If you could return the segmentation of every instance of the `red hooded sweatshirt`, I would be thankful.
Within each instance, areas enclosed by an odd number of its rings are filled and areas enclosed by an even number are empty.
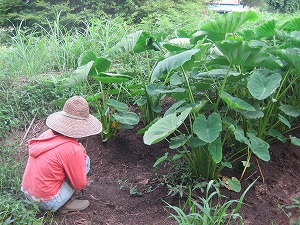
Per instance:
[[[67,177],[74,189],[79,190],[85,187],[87,183],[86,176],[86,156],[85,149],[81,146],[76,139],[54,134],[50,128],[37,138],[29,141],[29,157],[23,177],[22,182],[22,189],[35,197],[45,199],[51,199],[57,195],[63,183]]]

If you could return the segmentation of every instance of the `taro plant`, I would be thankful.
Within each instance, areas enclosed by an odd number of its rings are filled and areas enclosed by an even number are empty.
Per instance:
[[[125,54],[128,56],[132,56],[137,68],[136,72],[138,75],[135,83],[130,84],[125,87],[128,91],[127,93],[133,98],[135,99],[135,103],[139,108],[142,115],[142,120],[144,124],[148,124],[157,117],[162,110],[161,106],[161,102],[167,92],[171,92],[170,90],[166,90],[165,87],[156,85],[149,82],[153,60],[149,57],[151,53],[150,50],[160,51],[160,46],[157,40],[159,38],[155,35],[141,30],[135,32],[128,35],[116,44],[108,53],[111,58],[115,58]]]
[[[285,96],[289,91],[298,90],[296,84],[299,78],[297,70],[288,66],[290,64],[296,64],[292,54],[297,58],[295,48],[282,50],[275,46],[269,45],[267,41],[259,41],[257,35],[255,40],[244,39],[237,31],[245,22],[257,19],[255,12],[248,11],[240,13],[236,12],[222,15],[213,20],[206,23],[190,39],[190,46],[181,46],[165,45],[169,51],[168,57],[158,62],[151,73],[151,82],[163,83],[173,87],[186,88],[185,94],[176,93],[171,96],[178,101],[165,113],[164,117],[153,123],[145,133],[143,141],[147,144],[154,144],[166,138],[170,143],[170,148],[177,149],[181,156],[190,163],[191,169],[196,177],[201,176],[208,178],[215,179],[226,165],[231,167],[230,163],[246,156],[248,164],[252,153],[258,158],[265,161],[270,161],[269,145],[264,139],[270,135],[280,133],[272,130],[283,124],[288,124],[288,119],[278,114],[279,110],[291,116],[298,117],[298,106],[288,104],[289,98]],[[260,37],[264,37],[262,28],[258,28]],[[298,43],[297,37],[287,43]],[[232,152],[224,157],[223,150]],[[296,27],[297,19],[291,27]],[[268,35],[272,35],[275,33],[270,31]]]
[[[69,87],[85,80],[89,90],[89,94],[86,99],[90,102],[97,112],[96,116],[99,118],[103,126],[103,130],[101,134],[104,142],[116,135],[119,129],[123,128],[130,129],[139,122],[139,116],[135,113],[130,111],[128,106],[120,101],[120,95],[123,87],[123,83],[132,79],[132,77],[128,75],[112,72],[108,72],[111,62],[105,58],[97,57],[95,53],[91,51],[82,53],[79,59],[78,68],[74,71],[73,75],[65,80],[62,87]]]

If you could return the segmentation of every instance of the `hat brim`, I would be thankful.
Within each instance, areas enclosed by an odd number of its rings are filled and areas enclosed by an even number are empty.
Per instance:
[[[102,131],[102,125],[100,121],[95,117],[91,115],[90,115],[86,118],[81,119],[77,119],[71,118],[65,115],[60,112],[55,112],[47,117],[46,121],[46,125],[51,129],[59,133],[72,138],[81,138],[93,135],[98,134]]]

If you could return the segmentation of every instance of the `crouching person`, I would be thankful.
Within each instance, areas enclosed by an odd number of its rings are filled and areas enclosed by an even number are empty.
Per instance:
[[[51,114],[46,120],[46,124],[50,129],[46,131],[38,137],[29,141],[29,157],[22,180],[21,190],[24,192],[26,198],[31,201],[37,202],[40,209],[44,210],[66,212],[79,211],[87,208],[90,204],[88,200],[79,200],[74,197],[75,193],[84,188],[87,184],[87,174],[90,168],[90,160],[83,146],[79,143],[77,139],[100,133],[102,129],[102,125],[100,121],[89,113],[89,107],[87,101],[83,98],[79,96],[74,96],[66,101],[62,111]]]

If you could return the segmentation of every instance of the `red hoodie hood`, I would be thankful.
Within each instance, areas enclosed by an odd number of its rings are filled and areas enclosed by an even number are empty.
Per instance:
[[[30,156],[35,158],[44,153],[55,148],[56,147],[62,144],[69,142],[73,142],[77,143],[76,139],[67,137],[60,135],[54,134],[54,133],[50,128],[38,137],[40,138],[32,139],[28,142],[29,144],[29,154]]]

